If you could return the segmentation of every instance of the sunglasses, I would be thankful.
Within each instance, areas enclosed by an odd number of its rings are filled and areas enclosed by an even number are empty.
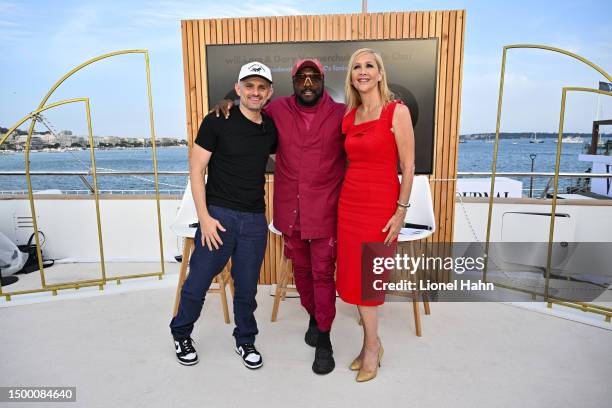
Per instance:
[[[323,76],[320,74],[307,74],[299,73],[294,76],[294,81],[298,83],[305,83],[306,79],[310,79],[312,83],[321,83],[323,80]]]

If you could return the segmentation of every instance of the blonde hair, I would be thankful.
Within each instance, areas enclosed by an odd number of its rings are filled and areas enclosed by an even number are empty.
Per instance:
[[[347,74],[345,82],[345,100],[348,112],[357,107],[362,103],[359,93],[353,86],[351,76],[353,66],[358,56],[364,53],[368,53],[373,55],[381,75],[381,79],[378,83],[378,88],[383,106],[394,99],[394,94],[389,90],[383,61],[380,55],[372,49],[366,48],[361,48],[354,52],[350,58],[348,65]]]

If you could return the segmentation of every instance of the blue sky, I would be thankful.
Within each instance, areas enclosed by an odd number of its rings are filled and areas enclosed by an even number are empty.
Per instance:
[[[361,0],[335,1],[298,1],[292,0],[192,1],[146,0],[128,1],[30,1],[0,0],[0,126],[8,127],[35,108],[53,83],[71,68],[95,56],[116,50],[146,48],[150,53],[156,133],[160,137],[186,137],[185,106],[180,27],[180,19],[274,15],[352,13],[361,11]],[[461,134],[494,131],[502,45],[515,43],[541,43],[567,49],[593,61],[606,70],[612,73],[612,26],[608,1],[568,0],[546,1],[384,1],[368,0],[368,12],[421,10],[466,9],[467,13],[461,122]],[[558,124],[561,86],[593,86],[603,78],[578,62],[559,55],[520,50],[509,53],[502,131],[556,131]],[[99,63],[80,73],[60,88],[52,100],[91,96],[94,133],[99,135],[148,136],[148,117],[143,56],[132,55]],[[567,131],[590,132],[598,103],[593,96],[574,94],[568,101]],[[83,106],[71,106],[47,115],[58,130],[69,129],[82,134],[86,131]],[[612,119],[612,102],[604,96],[599,103],[603,117]]]

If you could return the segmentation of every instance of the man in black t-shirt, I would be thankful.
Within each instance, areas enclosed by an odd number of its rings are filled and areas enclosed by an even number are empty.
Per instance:
[[[258,62],[253,62],[242,66],[235,89],[240,98],[240,106],[234,107],[229,121],[210,113],[205,117],[198,132],[189,160],[191,187],[199,222],[195,237],[195,248],[190,260],[190,272],[182,288],[178,312],[169,325],[174,339],[177,358],[181,364],[192,365],[198,362],[197,354],[192,344],[191,333],[202,309],[205,295],[214,277],[220,273],[231,257],[232,261],[231,272],[235,288],[233,304],[236,327],[233,332],[236,345],[235,351],[242,359],[247,368],[254,369],[262,366],[263,360],[253,344],[258,331],[255,317],[257,284],[267,242],[267,222],[265,216],[265,171],[269,153],[275,153],[277,144],[277,131],[273,121],[260,111],[272,94],[272,78],[270,68]],[[208,166],[208,178],[205,186],[203,173]]]

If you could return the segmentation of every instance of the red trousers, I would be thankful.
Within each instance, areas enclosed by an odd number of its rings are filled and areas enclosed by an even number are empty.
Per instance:
[[[336,311],[335,307],[336,293],[334,276],[336,255],[336,237],[316,239],[302,239],[299,228],[294,228],[291,236],[284,235],[285,249],[285,256],[292,260],[295,281],[302,305],[310,315],[315,316],[319,331],[329,331],[335,316]]]

